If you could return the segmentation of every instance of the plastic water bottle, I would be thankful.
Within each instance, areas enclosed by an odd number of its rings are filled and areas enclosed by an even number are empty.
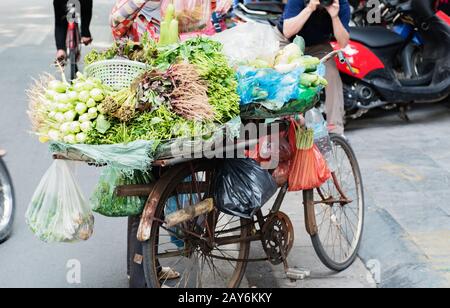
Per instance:
[[[328,130],[328,125],[319,109],[315,108],[309,110],[305,115],[306,126],[310,129],[314,129],[314,141],[315,143],[326,160],[329,167],[331,171],[336,171],[336,163],[333,154],[333,149],[330,136]]]

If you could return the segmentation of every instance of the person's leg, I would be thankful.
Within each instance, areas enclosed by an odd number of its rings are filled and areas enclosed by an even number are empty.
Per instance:
[[[341,78],[335,62],[336,61],[331,60],[327,62],[326,67],[327,71],[326,78],[330,84],[326,88],[326,99],[325,106],[327,117],[327,121],[330,128],[330,132],[342,135],[344,134],[344,121],[345,115],[344,100],[342,79]]]
[[[81,29],[82,43],[88,45],[92,40],[92,38],[90,30],[90,26],[92,18],[93,4],[93,0],[80,0],[81,8]]]
[[[128,241],[127,258],[128,274],[130,278],[129,285],[130,283],[130,288],[145,288],[146,286],[144,270],[142,262],[143,262],[143,250],[142,243],[137,240],[137,233],[139,228],[140,222],[140,216],[134,216],[129,218],[128,225]]]
[[[325,90],[326,97],[325,106],[327,117],[327,121],[330,128],[330,132],[342,135],[344,132],[344,121],[345,115],[344,100],[342,80],[334,60],[332,59],[326,63],[326,75],[325,77],[329,83]],[[311,46],[306,49],[306,54],[320,58],[322,58],[333,51],[331,45],[327,44],[320,44],[322,45]]]
[[[280,48],[284,48],[285,47],[291,43],[278,28],[276,25],[273,29],[276,36],[280,43]]]
[[[66,42],[68,22],[66,17],[66,10],[67,0],[54,0],[53,2],[55,18],[55,37],[56,47],[58,51],[57,54],[57,59],[64,58],[66,57]]]

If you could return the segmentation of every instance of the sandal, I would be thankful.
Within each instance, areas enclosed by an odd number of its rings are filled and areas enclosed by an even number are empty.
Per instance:
[[[179,273],[168,267],[163,267],[159,273],[158,276],[160,281],[163,280],[175,280],[180,278],[181,277],[180,273]]]

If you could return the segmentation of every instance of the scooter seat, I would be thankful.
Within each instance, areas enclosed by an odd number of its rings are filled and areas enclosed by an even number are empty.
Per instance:
[[[270,1],[268,2],[256,2],[248,3],[245,5],[249,10],[266,12],[267,13],[272,14],[276,14],[281,15],[284,11],[284,4],[280,1]]]
[[[351,40],[359,42],[369,47],[374,48],[381,48],[386,47],[403,44],[405,42],[403,38],[399,35],[387,29],[380,26],[372,26],[368,27],[357,27],[351,28],[350,35]]]

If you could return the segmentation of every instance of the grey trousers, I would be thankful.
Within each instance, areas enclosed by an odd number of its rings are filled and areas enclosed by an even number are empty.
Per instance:
[[[334,133],[342,135],[344,132],[344,119],[345,115],[344,100],[342,80],[336,65],[335,61],[331,60],[326,63],[326,75],[325,77],[329,83],[325,90],[326,98],[325,105],[325,109],[327,116],[327,120],[331,133]],[[322,44],[318,45],[312,46],[306,48],[306,54],[316,57],[322,58],[333,50],[330,44]],[[282,48],[291,42],[275,27],[274,30],[279,39]]]

